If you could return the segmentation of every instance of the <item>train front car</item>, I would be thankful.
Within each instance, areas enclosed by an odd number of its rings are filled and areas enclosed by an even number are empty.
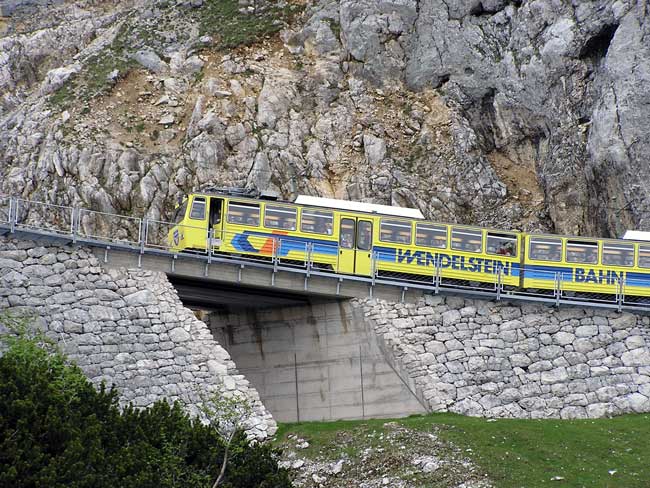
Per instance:
[[[222,197],[213,197],[203,194],[193,193],[183,199],[182,203],[177,207],[174,219],[175,224],[170,230],[167,237],[169,248],[174,252],[192,252],[207,253],[209,244],[209,236],[213,236],[212,244],[214,249],[216,241],[214,237],[220,235],[220,217]]]
[[[600,298],[611,301],[612,296],[650,296],[650,245],[621,240],[598,239],[545,235],[527,235],[525,239],[526,249],[524,268],[523,288],[530,290],[545,290],[550,293],[567,295],[572,294],[595,300]]]

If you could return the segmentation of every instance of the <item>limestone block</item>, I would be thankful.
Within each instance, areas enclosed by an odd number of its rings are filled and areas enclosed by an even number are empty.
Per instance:
[[[461,315],[459,311],[457,310],[452,309],[447,311],[442,314],[442,321],[444,326],[449,326],[453,325],[461,319]]]
[[[434,340],[435,341],[430,341],[425,344],[426,351],[437,355],[445,354],[448,350],[444,343],[440,341]]]
[[[561,368],[556,368],[549,371],[542,371],[541,376],[541,380],[542,384],[550,384],[567,381],[569,378],[566,368],[560,367]]]
[[[632,335],[634,336],[630,336],[625,339],[625,345],[628,349],[633,350],[639,348],[645,347],[646,346],[646,342],[644,338],[642,336],[638,335]]]
[[[621,357],[622,361],[625,366],[650,366],[650,351],[646,348],[639,348],[623,353]]]
[[[573,343],[576,337],[574,334],[567,332],[560,331],[554,335],[554,341],[555,343],[563,346],[566,345]]]
[[[560,417],[563,419],[581,419],[588,418],[588,414],[586,409],[582,406],[568,406],[563,408],[560,412]]]
[[[156,304],[158,301],[152,291],[148,290],[141,290],[129,294],[124,296],[124,300],[128,306],[135,307],[147,306]]]
[[[599,331],[598,326],[594,325],[585,325],[575,328],[575,336],[581,338],[586,338],[593,337],[597,335]]]
[[[89,308],[89,315],[91,320],[102,321],[118,321],[121,317],[120,312],[114,308],[100,305],[94,305]]]
[[[637,319],[635,315],[628,313],[623,313],[620,317],[611,319],[609,321],[609,325],[615,330],[627,329],[635,327],[637,323]]]

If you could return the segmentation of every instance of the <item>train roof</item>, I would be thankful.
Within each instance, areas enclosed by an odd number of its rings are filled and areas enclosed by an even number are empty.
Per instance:
[[[416,219],[424,219],[423,215],[418,209],[398,207],[392,206],[327,198],[304,195],[299,195],[295,200],[296,204],[311,206],[370,213]]]
[[[644,241],[650,241],[650,232],[644,231],[627,230],[621,239],[629,240]]]

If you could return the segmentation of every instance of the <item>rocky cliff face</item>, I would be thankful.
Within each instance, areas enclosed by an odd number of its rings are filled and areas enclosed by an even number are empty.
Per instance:
[[[20,13],[4,21],[0,50],[0,191],[43,200],[166,219],[179,196],[204,184],[248,186],[277,190],[287,198],[303,193],[418,207],[432,219],[596,235],[618,235],[625,228],[648,228],[650,177],[643,155],[648,152],[650,107],[645,100],[650,73],[647,10],[646,1],[472,0],[324,0],[304,5],[280,2],[220,0],[103,2],[86,0]]]

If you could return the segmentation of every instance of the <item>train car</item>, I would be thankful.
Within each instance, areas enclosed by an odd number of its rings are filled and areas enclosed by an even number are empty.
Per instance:
[[[526,234],[524,238],[525,248],[524,268],[522,288],[532,290],[554,290],[559,289],[565,292],[612,295],[623,294],[627,296],[650,296],[650,243],[633,242],[622,240],[573,237],[567,236]]]
[[[378,223],[379,231],[376,235],[373,247],[377,257],[377,267],[378,275],[403,276],[434,282],[436,278],[445,279],[448,283],[471,284],[477,283],[500,284],[506,287],[513,288],[520,285],[521,244],[522,240],[521,233],[458,225],[441,224],[427,221],[412,222],[381,217]]]
[[[425,221],[421,213],[414,209],[302,196],[292,203],[266,200],[237,195],[196,193],[188,196],[179,206],[176,217],[177,224],[168,235],[173,250],[206,252],[211,243],[213,253],[224,253],[253,258],[273,258],[289,264],[311,263],[316,267],[344,274],[393,277],[426,282],[435,278],[482,283],[500,283],[511,288],[520,284],[521,234],[466,226],[439,224]],[[213,237],[209,242],[208,230]]]
[[[314,197],[302,196],[290,203],[243,194],[203,192],[191,194],[180,203],[176,215],[176,223],[168,234],[169,244],[173,251],[208,252],[235,255],[243,259],[270,260],[282,264],[308,266],[343,274],[465,286],[501,286],[506,289],[538,293],[570,293],[650,297],[650,242],[535,234],[426,221],[418,210]]]

